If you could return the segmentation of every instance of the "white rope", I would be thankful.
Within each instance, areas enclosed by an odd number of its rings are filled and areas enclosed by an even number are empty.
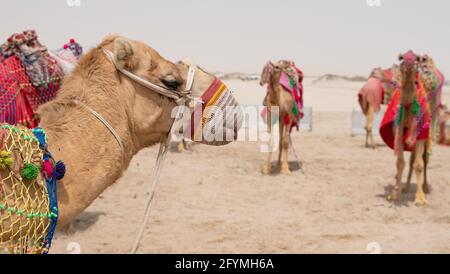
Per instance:
[[[151,208],[152,203],[157,182],[158,182],[162,165],[168,150],[168,147],[170,138],[168,136],[165,140],[161,140],[160,147],[155,165],[153,171],[153,177],[152,179],[150,193],[147,199],[144,216],[142,223],[140,228],[134,245],[132,249],[131,254],[136,254],[140,246],[140,243],[142,239],[148,220],[150,216]]]
[[[113,53],[109,50],[103,49],[104,52],[108,58],[114,65],[117,70],[139,84],[153,91],[158,93],[163,96],[173,99],[177,104],[182,105],[189,99],[193,100],[194,98],[191,93],[191,91],[196,71],[195,67],[190,66],[188,72],[187,78],[186,87],[184,91],[179,93],[173,91],[162,87],[151,82],[133,73],[118,66]]]
[[[99,121],[103,123],[106,127],[112,134],[116,140],[120,147],[122,153],[124,152],[124,148],[122,140],[120,137],[120,136],[106,119],[105,119],[97,112],[77,99],[74,99],[75,103],[83,107],[92,113]]]
[[[290,133],[286,134],[288,135],[290,146],[295,158],[297,163],[299,164],[300,170],[301,170],[303,174],[304,172],[304,171],[301,163],[297,154],[294,146],[293,143],[291,136],[291,134]]]

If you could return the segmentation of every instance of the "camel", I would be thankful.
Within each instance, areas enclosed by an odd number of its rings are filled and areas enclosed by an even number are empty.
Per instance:
[[[376,112],[377,114],[381,109],[381,104],[388,104],[393,92],[395,91],[398,68],[394,65],[390,69],[384,70],[378,67],[373,70],[367,82],[363,87],[358,94],[358,100],[362,111],[366,119],[365,131],[366,129],[366,141],[365,146],[375,149],[376,145],[372,131]]]
[[[153,49],[144,43],[116,35],[112,35],[105,38],[98,47],[93,49],[82,57],[72,74],[65,78],[63,85],[56,99],[40,107],[41,127],[46,131],[48,138],[48,148],[53,154],[53,158],[64,160],[67,170],[64,179],[58,182],[58,230],[71,222],[93,202],[103,191],[114,183],[124,172],[135,154],[142,149],[157,144],[168,136],[173,122],[172,113],[177,104],[173,99],[162,96],[119,72],[121,69],[129,71],[152,83],[175,93],[183,92],[186,85],[189,66],[182,64],[175,65],[162,57]],[[193,80],[191,95],[199,98],[217,79],[212,75],[199,68]],[[122,146],[118,145],[118,141],[106,125],[99,121],[90,109],[94,110],[110,123],[120,139]],[[112,52],[115,64],[109,59],[104,50]],[[0,242],[9,236],[0,233]],[[0,223],[0,227],[6,228],[8,224]]]
[[[424,163],[424,180],[423,189],[427,195],[430,191],[427,174],[427,169],[429,162],[429,158],[432,148],[431,149],[432,144],[436,142],[436,140],[439,128],[438,123],[439,123],[442,106],[442,91],[445,80],[444,76],[436,66],[433,59],[427,55],[417,57],[419,58],[419,70],[420,79],[423,84],[424,89],[427,96],[427,99],[431,115],[430,134],[431,141],[427,143],[427,147],[426,151],[423,155]],[[412,177],[415,154],[414,151],[411,155],[409,165],[409,169],[405,191],[409,190],[410,188]]]
[[[268,131],[270,135],[270,145],[273,145],[272,126],[273,120],[271,107],[279,107],[279,142],[278,147],[279,151],[278,164],[281,165],[281,174],[290,174],[290,170],[288,160],[288,154],[290,143],[290,133],[293,126],[298,125],[298,122],[302,115],[303,100],[302,95],[302,88],[301,83],[303,79],[303,73],[296,67],[293,62],[283,60],[276,63],[268,62],[261,75],[260,83],[261,87],[267,84],[267,94],[264,100],[264,104],[267,108],[267,121]],[[300,88],[298,102],[291,92],[287,91],[285,87],[281,83],[281,78],[288,76],[291,83],[295,83],[296,86]],[[263,170],[264,175],[271,175],[271,162],[272,152],[269,152],[267,160],[264,165]]]
[[[400,63],[401,83],[401,88],[394,95],[383,120],[382,127],[380,133],[387,144],[395,149],[397,157],[397,165],[396,184],[394,189],[388,197],[388,200],[395,201],[400,201],[401,192],[409,191],[409,185],[402,189],[402,174],[405,166],[404,153],[405,149],[411,151],[413,155],[412,160],[414,169],[417,179],[417,188],[415,200],[415,205],[424,205],[428,203],[426,199],[424,188],[425,163],[423,155],[427,153],[427,148],[430,141],[429,127],[430,119],[429,107],[424,89],[419,74],[419,69],[420,57],[416,55],[413,51],[408,51],[407,53],[399,56]],[[390,138],[394,129],[394,139]]]

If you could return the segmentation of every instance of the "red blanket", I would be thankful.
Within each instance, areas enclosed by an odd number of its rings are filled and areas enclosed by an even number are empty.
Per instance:
[[[0,121],[1,123],[5,122],[13,125],[20,124],[30,128],[38,126],[38,119],[34,114],[32,106],[27,98],[30,97],[34,98],[37,97],[37,91],[33,85],[30,82],[25,70],[20,61],[17,57],[13,56],[0,63],[0,90],[1,94],[0,99]]]
[[[415,102],[404,107],[401,103],[400,105],[401,94],[401,90],[397,89],[394,93],[391,101],[384,116],[380,129],[380,134],[383,140],[390,148],[395,150],[398,149],[398,145],[396,145],[395,134],[397,127],[403,119],[405,112],[410,111],[414,113],[411,123],[403,128],[403,141],[404,149],[408,151],[412,151],[416,142],[419,140],[427,140],[430,136],[430,113],[427,98],[422,83],[417,80],[417,90]]]
[[[379,112],[381,108],[381,105],[384,99],[384,88],[380,80],[371,76],[368,81],[363,87],[358,94],[359,103],[364,114],[367,114],[368,108],[368,104],[375,108],[375,112]]]

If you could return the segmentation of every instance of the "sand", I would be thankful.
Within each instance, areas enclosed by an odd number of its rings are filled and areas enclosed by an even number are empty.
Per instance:
[[[139,253],[369,253],[373,251],[385,253],[450,253],[450,147],[435,146],[428,173],[433,192],[427,197],[431,205],[424,207],[415,207],[413,192],[402,196],[402,201],[398,206],[385,200],[385,195],[394,185],[395,157],[377,136],[377,150],[365,149],[363,136],[350,137],[350,112],[359,107],[355,95],[363,83],[336,81],[312,84],[314,79],[307,77],[305,88],[305,104],[314,108],[314,132],[294,132],[293,141],[302,163],[302,170],[298,169],[291,154],[293,171],[291,175],[262,176],[261,169],[267,154],[261,153],[258,142],[237,142],[224,147],[193,146],[191,153],[168,153],[155,195],[152,213]],[[158,148],[154,147],[142,151],[135,157],[125,175],[102,195],[65,231],[57,233],[52,253],[69,253],[73,246],[79,246],[81,253],[126,253],[130,251],[141,222],[151,174]],[[260,104],[264,94],[257,82],[227,81],[242,104]],[[443,100],[450,104],[450,91],[447,86]]]

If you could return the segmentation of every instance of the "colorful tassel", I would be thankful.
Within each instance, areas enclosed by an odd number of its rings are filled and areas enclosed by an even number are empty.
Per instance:
[[[66,170],[65,164],[61,161],[58,161],[56,164],[54,171],[54,173],[56,177],[57,180],[62,180],[64,178]]]
[[[36,165],[32,163],[27,163],[29,164],[26,164],[21,173],[23,179],[30,181],[37,179],[37,178],[39,174],[39,169]]]
[[[43,171],[46,177],[48,178],[52,178],[53,174],[54,167],[53,166],[52,162],[49,160],[45,160],[43,164]]]
[[[0,170],[3,170],[7,168],[7,167],[11,167],[14,161],[12,157],[11,158],[11,153],[6,151],[1,151],[0,154]]]

